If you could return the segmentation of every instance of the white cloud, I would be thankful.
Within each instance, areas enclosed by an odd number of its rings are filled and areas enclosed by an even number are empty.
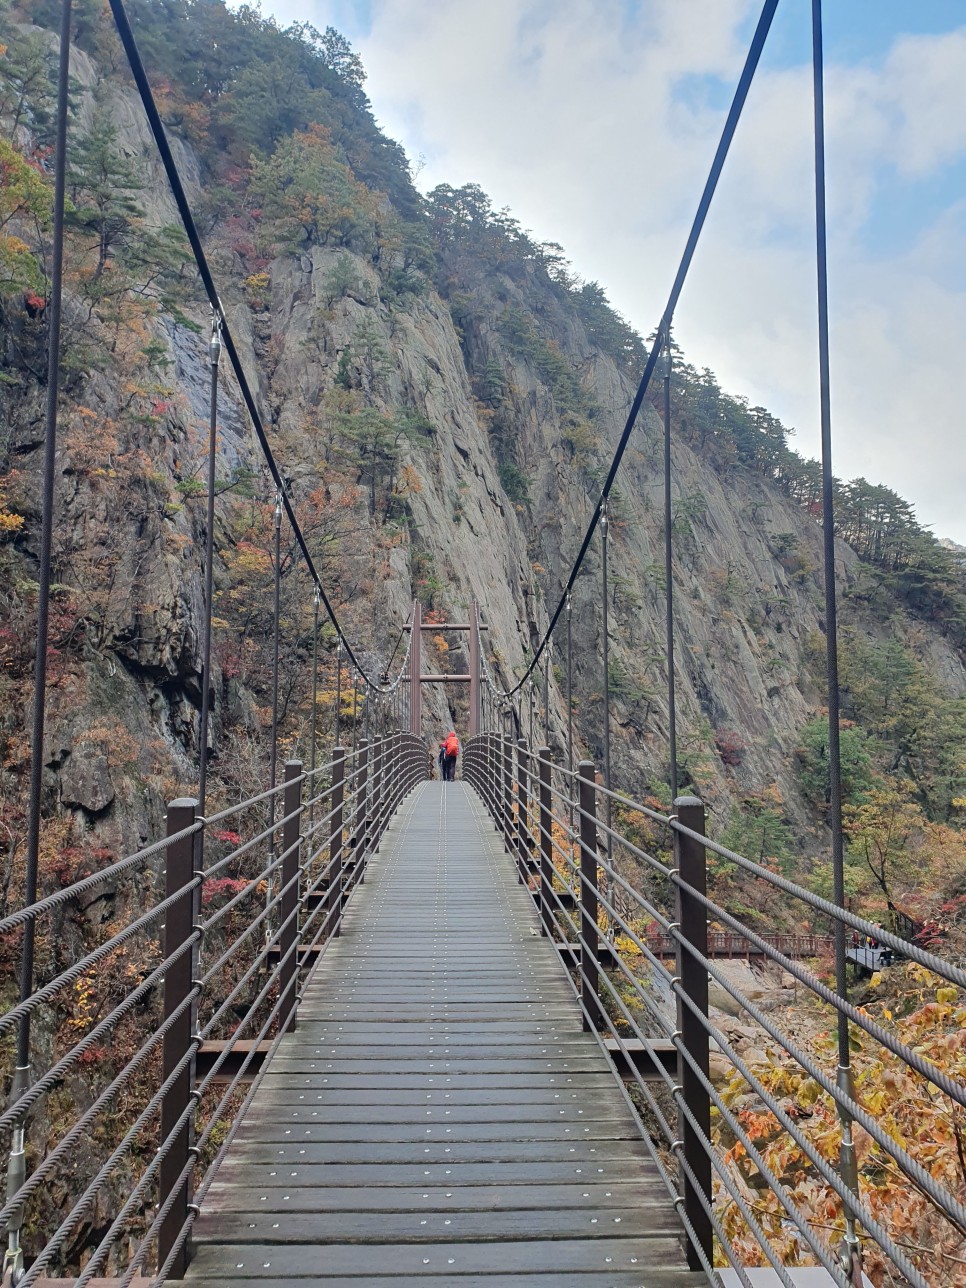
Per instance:
[[[477,182],[540,238],[561,242],[581,275],[601,280],[616,305],[646,334],[659,318],[720,131],[724,113],[701,98],[702,76],[736,82],[757,0],[534,0],[371,0],[371,30],[359,43],[377,116],[388,131],[427,161],[419,184]],[[966,155],[966,27],[938,36],[898,35],[881,62],[828,67],[827,87],[835,467],[840,475],[866,474],[908,496],[938,532],[966,542],[966,465],[959,447],[963,417],[957,379],[966,342],[965,207],[937,210],[925,232],[905,234],[906,250],[887,260],[869,244],[869,215],[889,226],[890,245],[902,244],[903,234],[883,205],[898,186],[931,176]],[[770,68],[768,46],[679,309],[676,330],[692,362],[714,368],[725,387],[764,403],[798,430],[801,450],[817,450],[817,408],[810,69]],[[275,0],[274,12],[326,25],[319,4]]]

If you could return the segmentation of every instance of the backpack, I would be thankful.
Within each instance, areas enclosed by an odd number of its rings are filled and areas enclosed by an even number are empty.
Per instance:
[[[446,756],[454,757],[458,754],[459,748],[458,739],[454,733],[448,736],[444,745]]]

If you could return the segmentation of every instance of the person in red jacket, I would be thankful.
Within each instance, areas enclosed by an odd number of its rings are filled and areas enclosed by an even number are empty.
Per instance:
[[[440,746],[443,754],[442,767],[444,781],[454,781],[459,747],[459,743],[455,731],[451,730]]]

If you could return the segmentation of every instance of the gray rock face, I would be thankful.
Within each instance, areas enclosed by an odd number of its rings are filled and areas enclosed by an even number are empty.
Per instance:
[[[113,802],[115,793],[107,757],[98,745],[80,741],[72,750],[66,766],[60,776],[60,798],[63,805],[69,808],[79,808],[92,815],[99,814]]]
[[[437,293],[385,298],[375,265],[340,248],[307,245],[271,261],[266,306],[250,307],[241,284],[245,268],[216,227],[209,240],[229,323],[274,449],[296,499],[316,489],[324,515],[340,508],[347,517],[335,539],[320,538],[313,550],[348,632],[377,669],[388,656],[416,593],[445,619],[464,617],[475,598],[487,620],[486,653],[499,680],[512,687],[544,631],[586,527],[633,396],[632,379],[590,341],[577,317],[528,281],[470,265],[457,287],[474,298],[473,314],[456,329],[448,306]],[[761,475],[735,468],[720,475],[697,443],[676,432],[673,445],[674,584],[679,736],[684,754],[703,759],[704,794],[720,819],[747,792],[775,785],[793,819],[807,821],[796,787],[794,754],[799,728],[823,703],[819,660],[824,643],[820,528]],[[163,486],[142,482],[136,507],[111,514],[97,488],[65,455],[58,524],[84,558],[94,551],[113,568],[110,630],[88,634],[95,671],[116,673],[126,723],[142,744],[155,740],[175,776],[192,779],[201,670],[203,506],[168,500],[203,476],[209,389],[206,309],[189,310],[200,334],[160,312],[154,332],[169,354],[170,404],[134,444]],[[611,519],[610,681],[601,674],[600,540],[596,540],[574,592],[574,666],[578,747],[601,759],[604,693],[609,688],[616,785],[638,797],[668,776],[667,670],[664,653],[662,426],[646,403],[620,474]],[[337,381],[353,388],[361,405],[418,426],[400,438],[393,517],[371,502],[364,480],[372,461],[359,457],[357,487],[343,459],[334,470],[318,423]],[[533,315],[595,412],[576,441],[572,417],[531,363],[502,337],[499,318],[512,305]],[[108,812],[121,787],[101,752],[54,730],[60,803],[94,816]],[[141,111],[129,89],[110,89],[121,150],[142,162],[148,183],[143,202],[149,224],[169,223],[176,217]],[[259,452],[226,358],[222,360],[217,475],[228,479],[247,469],[265,491]],[[530,500],[509,499],[480,379],[489,365],[502,376],[507,432]],[[932,627],[916,625],[914,646],[950,697],[966,693],[963,662]],[[233,719],[254,722],[257,703],[240,678],[223,676],[215,665],[215,744]],[[452,685],[424,695],[425,731],[430,736],[459,719],[466,697]],[[425,669],[465,669],[464,639],[433,640],[422,639]],[[91,376],[84,399],[100,416],[116,415],[121,396],[108,373]],[[551,676],[550,739],[559,752],[566,742],[560,684]],[[201,167],[186,143],[172,139],[191,196],[201,191]],[[98,75],[88,59],[78,54],[75,69],[82,89],[81,128]],[[850,548],[839,545],[837,575],[843,592],[855,585],[860,569]],[[95,685],[81,697],[88,717],[114,701]],[[741,748],[727,765],[716,752],[714,740],[734,734]],[[219,502],[215,536],[219,551],[229,549],[225,505]],[[156,801],[136,811],[138,837],[158,810]],[[31,439],[23,460],[38,459],[40,443]],[[552,661],[563,667],[561,628]],[[882,627],[855,618],[872,635]],[[226,577],[219,555],[216,588]],[[792,541],[795,563],[781,555]]]

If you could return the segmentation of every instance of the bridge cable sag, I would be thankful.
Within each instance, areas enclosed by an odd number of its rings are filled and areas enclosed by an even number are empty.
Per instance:
[[[27,807],[27,835],[24,903],[27,908],[37,901],[40,854],[40,834],[45,764],[44,751],[55,482],[58,419],[65,214],[71,0],[62,1],[56,108],[51,282],[49,312],[47,394],[42,490],[36,640],[31,739],[31,763]],[[24,1011],[18,1022],[15,1062],[10,1091],[10,1104],[16,1104],[28,1089],[31,1075],[30,1062],[31,1012],[25,1007],[34,990],[35,962],[35,922],[31,918],[24,923],[19,976],[19,999]],[[26,1178],[26,1111],[13,1122],[7,1174],[7,1192],[15,1192]],[[13,1282],[23,1274],[22,1211],[7,1225],[2,1274]]]
[[[610,494],[661,352],[669,336],[674,313],[694,256],[726,158],[735,134],[779,0],[765,0],[713,161],[648,359],[598,500],[564,588],[546,631],[523,676],[513,687],[503,691],[502,697],[509,698],[518,693],[531,676],[550,640],[579,574]],[[110,0],[112,7],[121,0]]]
[[[282,504],[323,605],[350,659],[369,688],[385,694],[390,687],[381,685],[366,672],[343,629],[313,560],[271,446],[246,375],[210,268],[181,178],[167,138],[144,65],[122,0],[109,0],[110,8],[159,152],[165,172],[211,307],[220,325],[222,339],[265,460],[280,496]]]

